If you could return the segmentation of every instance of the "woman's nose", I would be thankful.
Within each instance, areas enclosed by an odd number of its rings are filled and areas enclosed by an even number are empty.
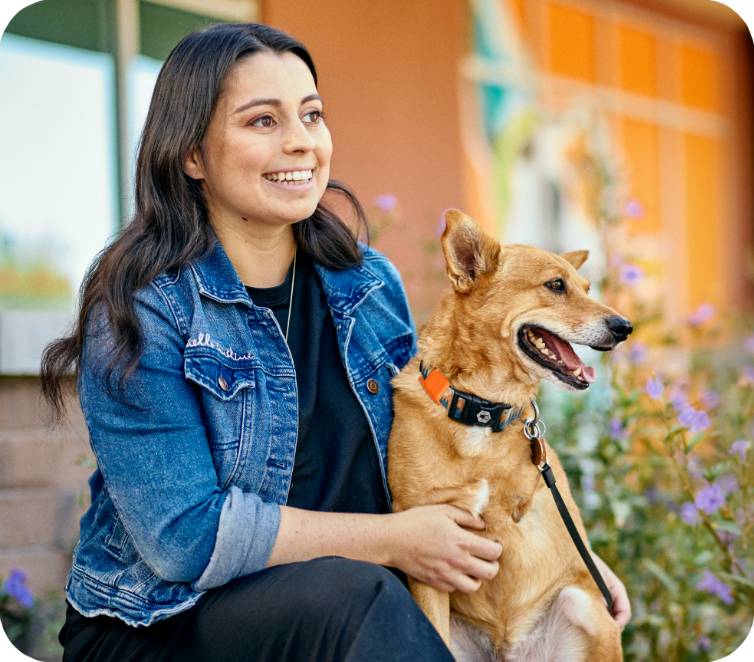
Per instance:
[[[315,142],[313,137],[307,128],[301,120],[297,119],[289,123],[286,129],[284,140],[284,149],[287,153],[306,152],[313,150],[315,146]]]

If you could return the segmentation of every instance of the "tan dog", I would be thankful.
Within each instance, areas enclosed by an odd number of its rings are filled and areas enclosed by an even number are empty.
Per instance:
[[[547,379],[567,390],[585,390],[595,378],[594,369],[584,365],[570,347],[570,341],[605,351],[613,348],[631,332],[631,325],[614,310],[588,297],[589,282],[575,271],[587,260],[588,251],[577,251],[560,256],[527,245],[501,245],[486,234],[474,220],[454,209],[446,213],[447,226],[441,240],[452,286],[420,331],[419,352],[393,381],[395,415],[388,451],[389,482],[396,511],[427,504],[448,503],[484,516],[487,528],[479,534],[503,543],[499,574],[473,594],[447,594],[410,578],[412,594],[459,661],[552,662],[619,662],[622,658],[620,631],[568,534],[551,495],[532,460],[530,441],[523,435],[523,424],[517,419],[497,433],[486,427],[472,427],[449,419],[447,409],[433,400],[420,382],[420,362],[442,373],[454,388],[494,403],[508,403],[514,413],[534,400],[540,379]],[[547,454],[564,499],[584,540],[584,528],[557,456],[548,445]]]

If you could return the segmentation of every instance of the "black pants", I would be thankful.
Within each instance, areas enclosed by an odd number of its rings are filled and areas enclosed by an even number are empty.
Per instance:
[[[399,579],[387,569],[372,564],[328,556],[308,562],[278,566],[235,580],[224,586],[207,592],[192,609],[144,628],[130,627],[118,619],[102,616],[85,619],[69,605],[66,623],[60,634],[60,640],[65,649],[63,662],[231,662],[271,661],[416,662],[423,661],[452,662],[452,656]]]

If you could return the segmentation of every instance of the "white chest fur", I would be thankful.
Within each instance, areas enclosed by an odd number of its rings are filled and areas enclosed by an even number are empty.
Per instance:
[[[492,440],[493,433],[490,428],[482,427],[473,427],[469,426],[464,430],[463,443],[463,451],[469,455],[477,455],[487,451]]]

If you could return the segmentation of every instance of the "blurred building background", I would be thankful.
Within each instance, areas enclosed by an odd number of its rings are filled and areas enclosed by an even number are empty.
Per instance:
[[[139,135],[160,63],[187,32],[217,21],[262,21],[291,33],[309,46],[320,73],[320,88],[335,146],[332,175],[350,184],[370,211],[377,230],[376,244],[403,273],[417,322],[431,309],[443,287],[442,262],[437,252],[443,210],[454,206],[466,211],[502,240],[530,243],[558,251],[587,247],[594,252],[589,273],[597,278],[610,260],[622,259],[604,247],[604,224],[622,222],[621,253],[643,269],[646,295],[663,301],[668,320],[683,318],[702,302],[723,310],[744,310],[751,305],[752,244],[754,240],[752,67],[754,50],[747,27],[733,11],[710,0],[439,0],[366,2],[255,0],[43,0],[17,13],[0,41],[0,503],[0,575],[15,565],[28,569],[33,587],[63,586],[91,463],[81,416],[51,435],[46,429],[48,415],[37,401],[39,356],[45,344],[66,330],[86,266],[131,214],[132,170]]]

